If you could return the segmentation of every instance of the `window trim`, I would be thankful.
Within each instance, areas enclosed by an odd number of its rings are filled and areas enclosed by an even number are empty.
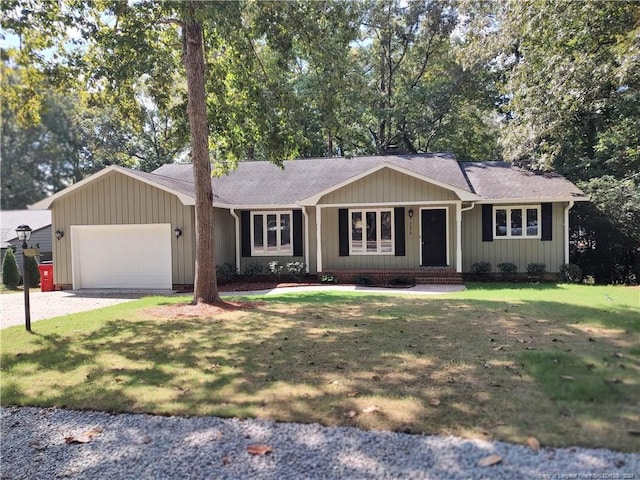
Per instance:
[[[348,240],[349,250],[349,255],[360,256],[395,256],[395,212],[393,207],[385,207],[377,208],[354,208],[348,210],[348,230],[349,236]],[[366,213],[372,213],[373,211],[376,215],[376,244],[377,248],[375,252],[366,250],[367,245],[366,234],[366,226],[363,225],[362,251],[353,251],[353,238],[352,217],[353,213],[360,213],[364,221],[366,218]],[[383,252],[381,250],[382,243],[381,212],[388,212],[391,218],[390,235],[391,250]]]
[[[540,240],[542,237],[542,219],[541,204],[533,204],[531,205],[493,205],[492,214],[492,236],[494,240]],[[524,235],[512,235],[511,228],[507,228],[506,235],[502,236],[498,236],[496,232],[496,212],[499,210],[506,210],[506,219],[510,219],[512,210],[522,210],[522,222],[526,224],[526,213],[527,209],[536,210],[537,214],[537,235],[528,235],[526,227],[523,230]]]
[[[287,257],[294,257],[294,239],[293,216],[293,210],[271,210],[269,211],[250,211],[250,236],[251,256],[276,257],[274,256]],[[281,216],[289,214],[290,220],[290,226],[289,251],[282,251],[281,236],[281,229],[276,230],[277,234],[276,238],[277,246],[277,252],[272,252],[268,251],[268,242],[267,215],[276,215],[276,224],[280,226],[281,220]],[[255,247],[254,222],[254,218],[260,215],[263,219],[263,246],[259,248]]]

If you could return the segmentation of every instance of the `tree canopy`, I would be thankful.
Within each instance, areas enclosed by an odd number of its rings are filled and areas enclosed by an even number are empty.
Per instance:
[[[640,112],[639,108],[640,6],[635,1],[493,0],[402,1],[398,0],[332,1],[239,1],[235,2],[80,0],[59,1],[11,0],[3,1],[2,208],[20,208],[112,163],[150,171],[171,161],[190,161],[204,173],[225,174],[239,161],[268,160],[277,164],[294,157],[339,156],[401,152],[453,151],[460,160],[506,160],[530,169],[559,171],[590,194],[594,203],[575,207],[573,219],[581,245],[592,244],[591,254],[606,243],[593,237],[605,228],[615,229],[615,250],[625,258],[591,274],[614,281],[640,274],[638,225],[640,216]],[[194,95],[190,80],[188,25],[201,40],[203,96],[198,102],[202,125],[194,139],[194,119],[189,114]],[[202,261],[215,263],[211,252]],[[620,261],[629,267],[619,275]]]

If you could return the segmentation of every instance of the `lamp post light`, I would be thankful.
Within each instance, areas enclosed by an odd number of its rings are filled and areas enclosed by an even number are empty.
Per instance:
[[[23,284],[24,292],[25,314],[25,324],[27,332],[31,332],[30,312],[29,295],[29,280],[27,268],[27,256],[25,251],[28,247],[27,242],[31,237],[32,229],[27,225],[21,225],[16,228],[16,232],[18,240],[22,241],[23,257]]]

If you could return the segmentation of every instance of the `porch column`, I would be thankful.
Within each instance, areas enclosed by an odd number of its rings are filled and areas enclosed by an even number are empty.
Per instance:
[[[304,223],[304,231],[305,245],[304,247],[305,265],[306,263],[305,270],[308,275],[310,270],[309,263],[310,258],[309,245],[309,216],[305,206],[302,206],[302,212],[305,220]]]
[[[230,213],[234,219],[235,225],[235,251],[236,273],[240,275],[241,268],[240,261],[241,263],[240,236],[240,220],[234,208],[230,208]]]
[[[321,209],[320,205],[316,205],[316,240],[317,262],[317,273],[322,273],[322,239],[321,216]]]
[[[461,239],[462,231],[461,229],[462,221],[461,202],[456,202],[455,206],[456,218],[456,273],[462,273],[462,243]]]

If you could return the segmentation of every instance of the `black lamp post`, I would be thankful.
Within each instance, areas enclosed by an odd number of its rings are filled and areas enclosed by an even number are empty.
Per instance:
[[[16,232],[18,240],[22,241],[23,257],[23,285],[24,291],[25,313],[25,324],[27,332],[31,332],[30,312],[29,295],[29,280],[27,268],[27,256],[25,251],[28,247],[27,242],[31,237],[32,229],[27,225],[21,225],[16,228]]]

